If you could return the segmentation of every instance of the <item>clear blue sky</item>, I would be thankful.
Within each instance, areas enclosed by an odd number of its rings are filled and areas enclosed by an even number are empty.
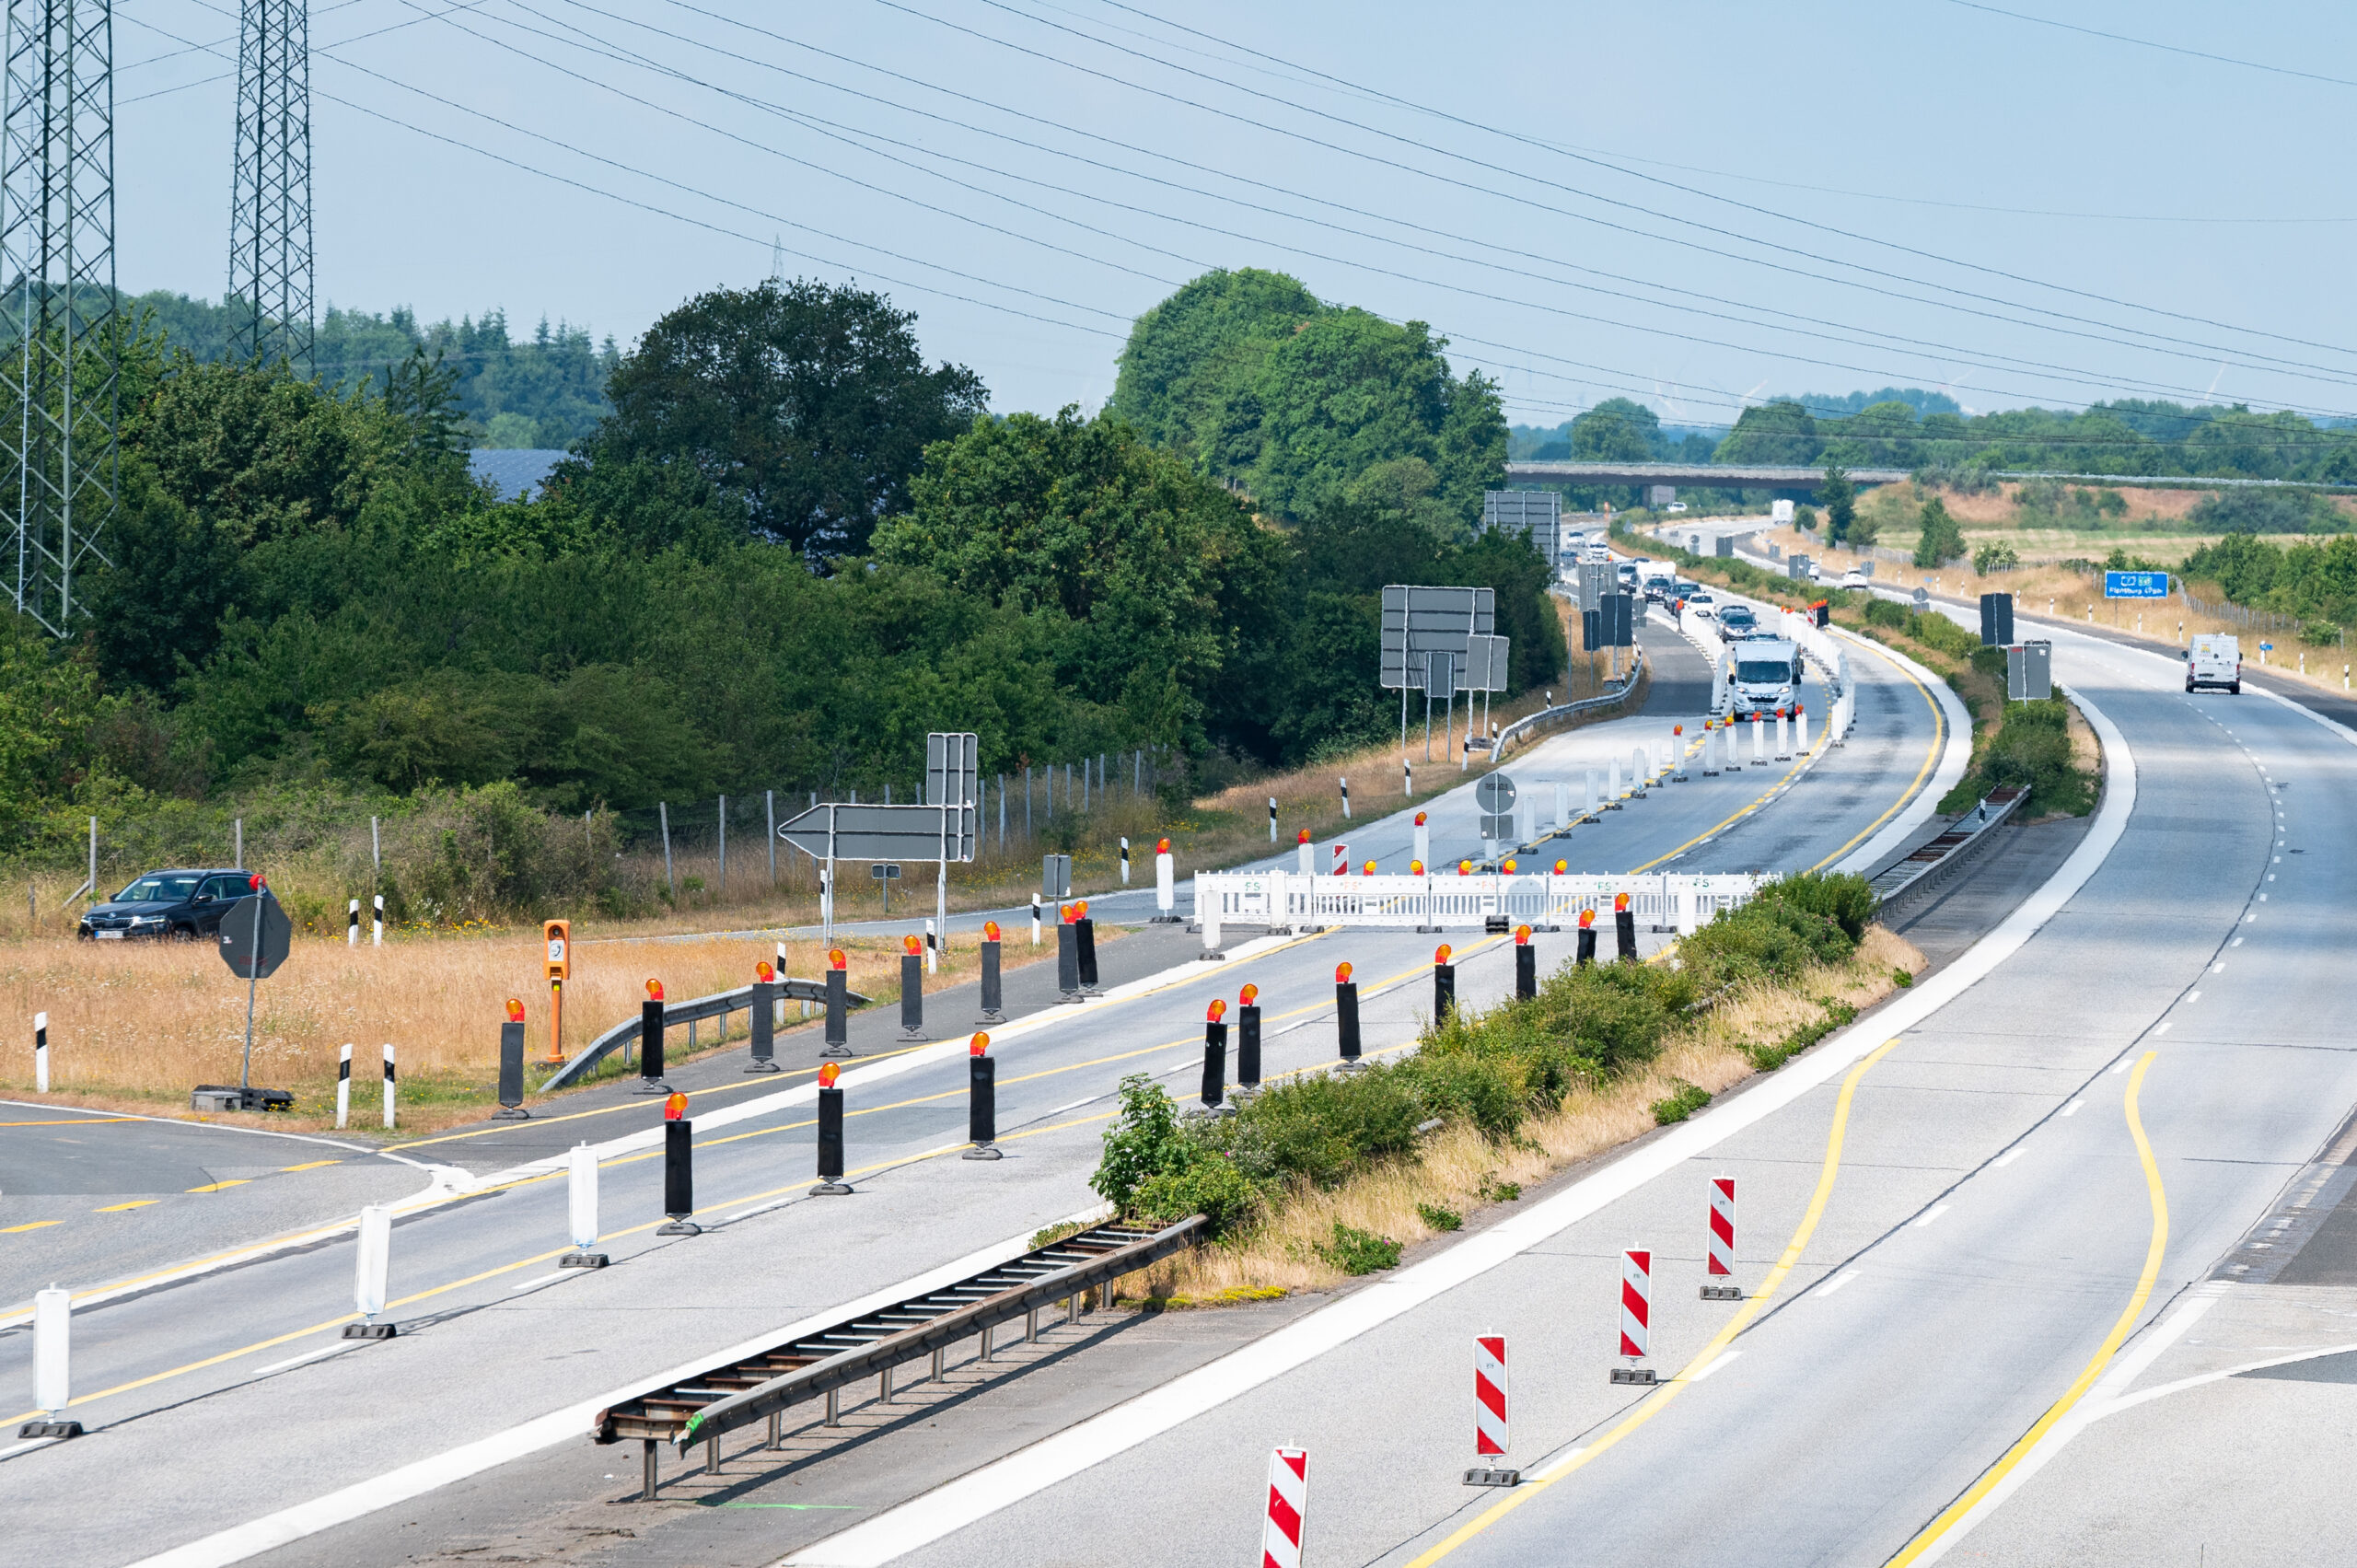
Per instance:
[[[1432,323],[1501,382],[1512,419],[1550,424],[1608,395],[1639,395],[1673,419],[1723,423],[1747,394],[1943,386],[1971,410],[2165,395],[2357,414],[2357,297],[2347,285],[2357,189],[2344,145],[2357,87],[2284,73],[2357,77],[2357,9],[2303,2],[2252,9],[2168,0],[2011,0],[2004,10],[2282,68],[2257,70],[2060,29],[1943,0],[1456,6],[1090,0],[860,0],[756,6],[745,0],[346,0],[312,8],[319,296],[370,310],[408,303],[428,319],[502,307],[524,328],[543,312],[629,340],[686,295],[767,276],[775,237],[788,273],[870,282],[917,312],[927,354],[973,366],[1003,411],[1102,401],[1129,319],[1210,264],[1293,272],[1323,298]],[[126,0],[117,10],[120,281],[217,296],[225,280],[236,9],[214,0]]]

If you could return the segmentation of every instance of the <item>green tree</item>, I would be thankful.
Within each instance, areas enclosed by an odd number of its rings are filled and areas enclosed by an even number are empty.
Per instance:
[[[946,363],[927,370],[912,328],[915,317],[865,289],[801,280],[700,295],[658,320],[614,371],[607,388],[614,409],[589,443],[596,461],[645,459],[691,465],[719,490],[737,498],[755,534],[819,558],[861,552],[877,518],[906,507],[909,483],[928,444],[955,436],[985,410],[988,392],[973,371]]]
[[[1728,436],[1716,447],[1712,461],[1722,463],[1791,465],[1814,462],[1821,450],[1815,420],[1801,404],[1787,400],[1744,409]]]
[[[1828,541],[1838,544],[1849,539],[1855,522],[1857,487],[1839,460],[1828,460],[1824,478],[1817,488],[1817,495],[1826,510]]]
[[[1624,397],[1605,400],[1571,422],[1571,457],[1581,461],[1642,462],[1657,459],[1663,443],[1657,417],[1651,409]]]
[[[1947,511],[1940,498],[1935,496],[1923,503],[1920,515],[1921,534],[1913,560],[1917,567],[1936,568],[1966,554],[1966,546],[1960,527]]]
[[[1329,310],[1296,279],[1260,268],[1215,269],[1190,281],[1137,319],[1120,354],[1110,410],[1155,445],[1175,448],[1204,472],[1231,478],[1250,462],[1258,448],[1242,452],[1240,462],[1228,463],[1222,423],[1230,410],[1248,401],[1248,389],[1270,349],[1281,339]]]

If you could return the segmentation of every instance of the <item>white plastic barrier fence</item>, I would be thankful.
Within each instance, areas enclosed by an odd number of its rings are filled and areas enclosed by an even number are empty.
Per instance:
[[[1573,926],[1583,910],[1610,914],[1616,894],[1627,893],[1640,924],[1689,934],[1721,912],[1742,905],[1769,877],[1752,873],[1621,876],[1538,873],[1316,877],[1274,872],[1199,873],[1194,880],[1198,918],[1208,935],[1221,926],[1355,926],[1406,929],[1480,927],[1493,919],[1541,926]]]

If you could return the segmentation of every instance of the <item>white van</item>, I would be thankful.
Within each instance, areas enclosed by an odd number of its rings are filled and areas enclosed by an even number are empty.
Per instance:
[[[2241,668],[2238,642],[2235,635],[2223,633],[2198,633],[2193,636],[2187,656],[2185,689],[2189,693],[2201,687],[2223,688],[2234,694],[2239,694]]]
[[[1743,721],[1756,712],[1772,717],[1777,712],[1792,708],[1798,703],[1804,671],[1803,655],[1796,644],[1782,638],[1755,637],[1731,644],[1724,656],[1720,671],[1730,717]]]

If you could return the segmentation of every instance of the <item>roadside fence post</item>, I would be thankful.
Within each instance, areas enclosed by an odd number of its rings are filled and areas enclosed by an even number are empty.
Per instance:
[[[1119,838],[1120,885],[1125,888],[1131,884],[1131,864],[1130,842],[1125,835]]]
[[[1031,944],[1036,947],[1042,943],[1042,907],[1040,895],[1034,893],[1031,897]]]
[[[674,877],[668,823],[668,802],[658,802],[658,816],[666,868],[667,891],[676,900],[676,883]]]
[[[585,1141],[575,1145],[568,1157],[567,1211],[568,1235],[574,1249],[558,1259],[559,1269],[594,1269],[608,1266],[608,1255],[595,1250],[599,1237],[598,1166],[594,1153]]]
[[[384,915],[384,900],[381,894],[373,896],[372,947],[382,947],[385,923]]]
[[[347,947],[357,947],[359,933],[359,900],[356,897],[350,900],[348,905],[347,932]]]
[[[1004,1156],[995,1146],[995,1107],[994,1060],[988,1055],[990,1038],[987,1032],[976,1032],[970,1040],[970,1147],[960,1157],[969,1160],[998,1160]]]
[[[1352,819],[1352,809],[1347,777],[1341,777],[1339,781],[1342,816],[1347,820]]]
[[[810,1190],[810,1195],[848,1195],[853,1189],[842,1180],[844,1170],[844,1137],[843,1133],[844,1091],[836,1086],[840,1070],[838,1063],[829,1061],[820,1068],[818,1098],[818,1128],[817,1149],[819,1184]]]
[[[667,1096],[664,1111],[664,1193],[666,1222],[654,1232],[657,1237],[691,1237],[702,1234],[702,1227],[693,1222],[692,1162],[692,1122],[687,1116],[688,1096],[675,1091]]]
[[[1269,842],[1276,843],[1278,836],[1278,803],[1276,797],[1268,797]]]

